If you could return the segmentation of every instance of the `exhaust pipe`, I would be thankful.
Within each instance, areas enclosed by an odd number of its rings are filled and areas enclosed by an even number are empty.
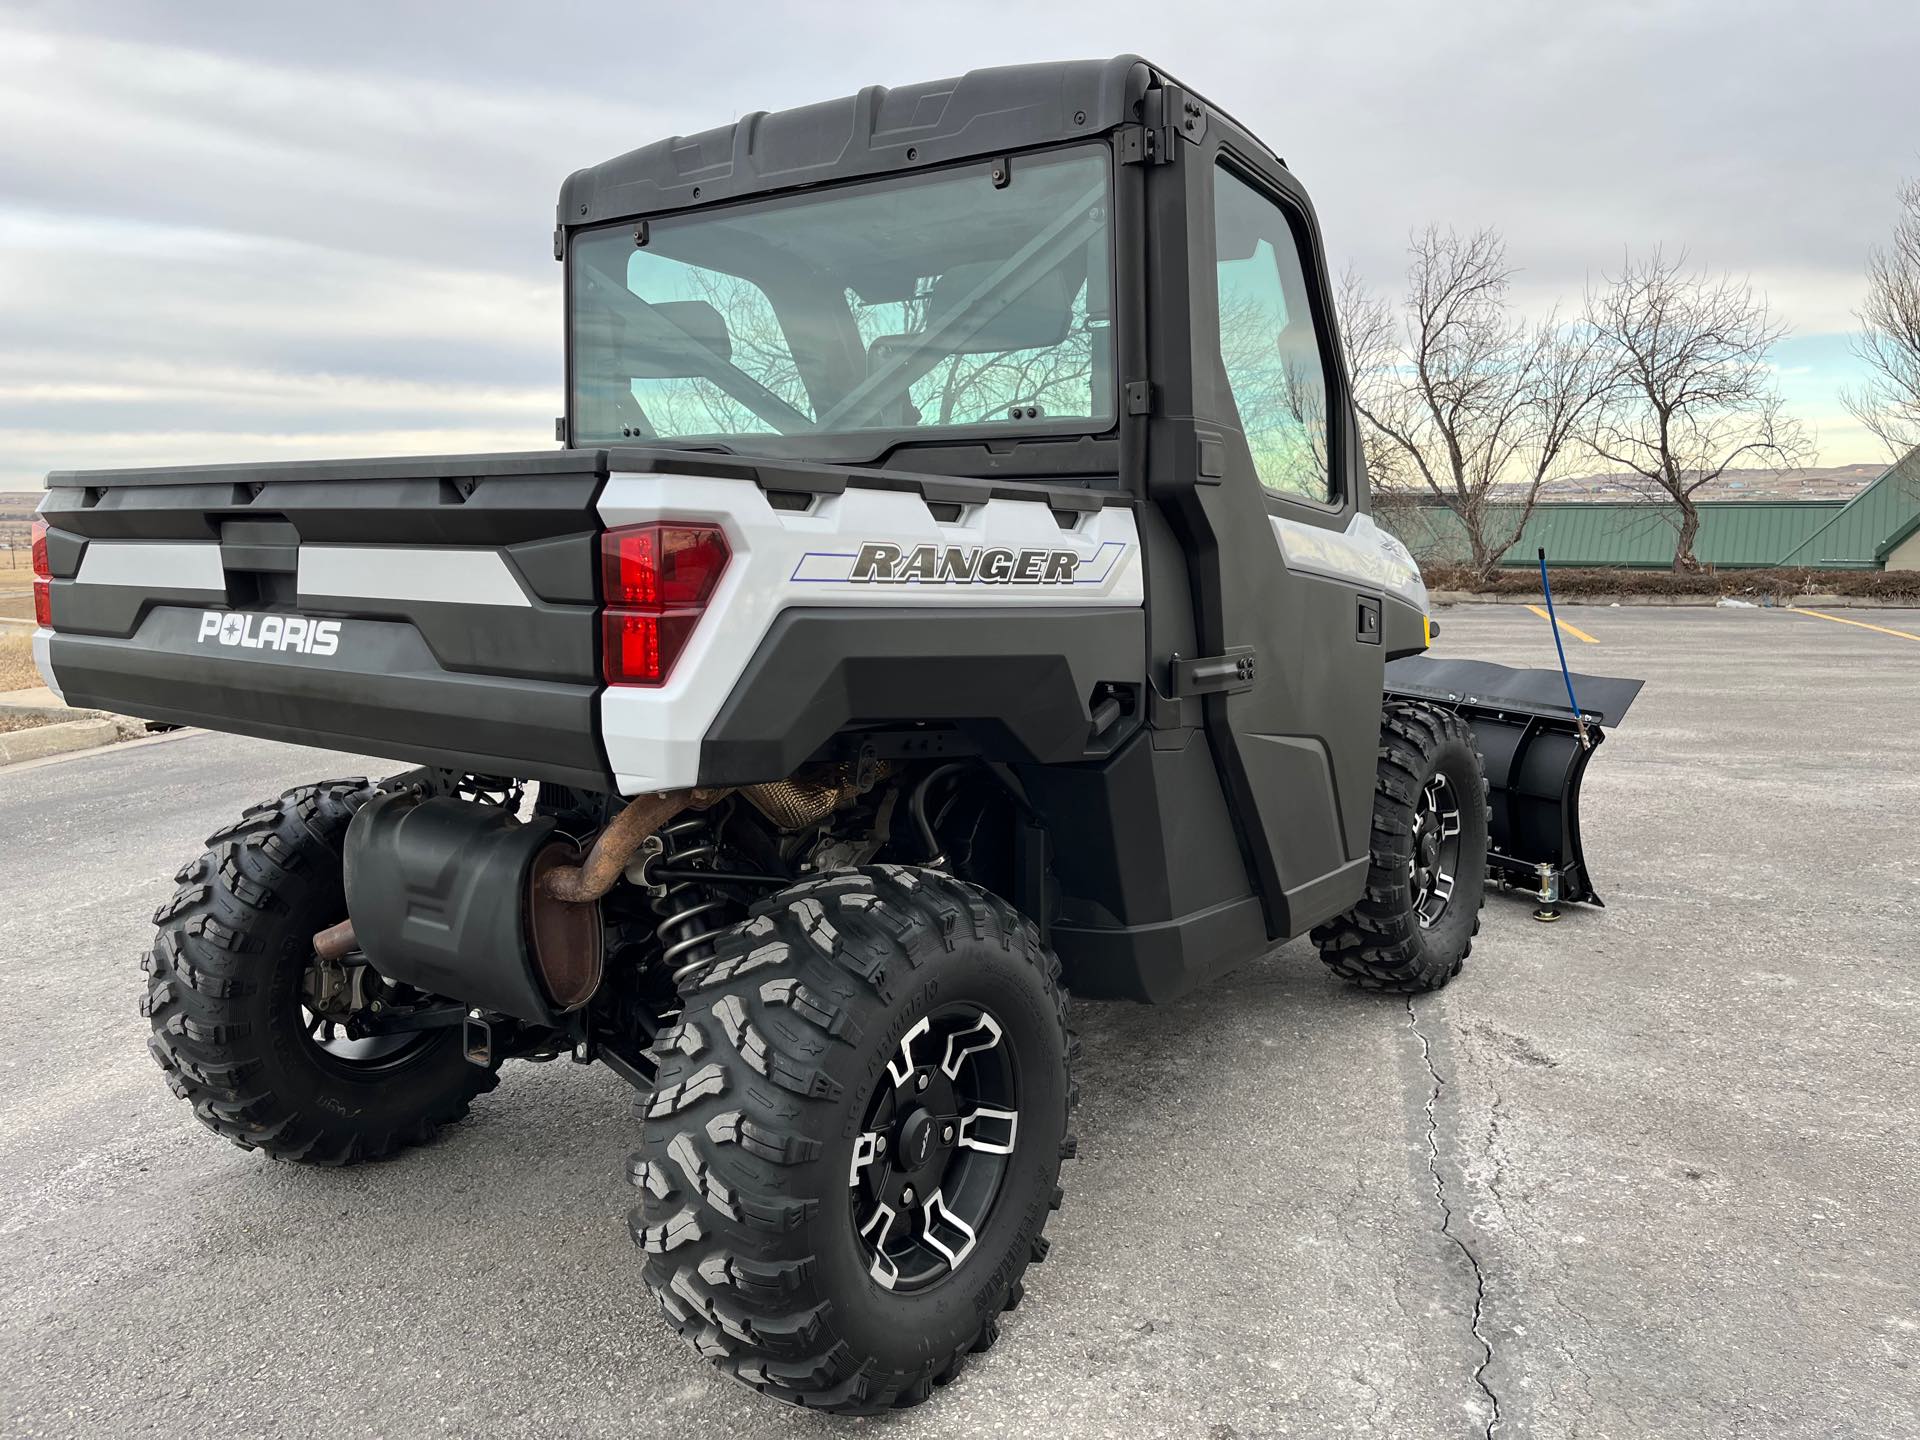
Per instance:
[[[556,866],[544,876],[543,891],[554,899],[573,904],[587,904],[604,897],[644,841],[684,810],[705,810],[732,792],[727,788],[698,788],[636,797],[600,832],[582,864]]]
[[[350,917],[318,933],[313,938],[314,951],[320,959],[336,962],[342,960],[360,946]]]

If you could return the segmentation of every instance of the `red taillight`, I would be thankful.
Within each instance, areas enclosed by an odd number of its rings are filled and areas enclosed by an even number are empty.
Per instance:
[[[36,625],[50,629],[52,623],[50,602],[51,574],[47,543],[47,527],[44,521],[35,520],[31,527],[31,558],[33,577],[33,592]]]
[[[609,531],[602,537],[603,623],[603,671],[609,684],[659,685],[665,682],[690,638],[731,557],[722,529],[716,525],[651,522]]]
[[[604,601],[609,605],[654,609],[705,605],[731,556],[720,527],[654,522],[608,531],[602,539]]]
[[[664,683],[701,616],[699,611],[677,611],[658,614],[609,609],[603,615],[606,678],[610,684],[657,685]]]

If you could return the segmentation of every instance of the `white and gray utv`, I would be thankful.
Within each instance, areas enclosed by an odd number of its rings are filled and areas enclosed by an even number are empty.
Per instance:
[[[404,774],[310,784],[247,811],[182,868],[146,965],[154,1057],[206,1127],[270,1156],[329,1165],[385,1156],[459,1118],[509,1058],[604,1060],[642,1092],[631,1229],[658,1305],[701,1355],[771,1397],[861,1412],[918,1403],[994,1339],[1058,1203],[1074,1093],[1066,993],[1163,1001],[1310,931],[1329,966],[1365,986],[1408,993],[1445,985],[1469,955],[1489,870],[1552,903],[1591,900],[1573,798],[1600,724],[1617,722],[1637,685],[1586,680],[1587,712],[1560,703],[1560,674],[1431,660],[1426,592],[1408,552],[1373,524],[1313,211],[1289,168],[1226,113],[1139,58],[990,70],[771,114],[643,147],[567,178],[553,243],[565,273],[568,405],[554,452],[52,474],[42,509],[39,664],[70,703],[408,762]]]

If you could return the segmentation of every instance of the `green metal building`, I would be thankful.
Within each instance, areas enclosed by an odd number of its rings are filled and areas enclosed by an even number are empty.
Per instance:
[[[1699,560],[1718,569],[1789,567],[1866,570],[1920,570],[1920,449],[1915,449],[1849,501],[1709,501],[1700,503],[1701,527],[1694,549]],[[1634,502],[1541,502],[1503,561],[1504,567],[1532,566],[1541,547],[1557,566],[1665,569],[1672,565],[1679,512],[1670,505]],[[1469,557],[1464,528],[1451,510],[1427,497],[1413,504],[1379,504],[1378,519],[1424,561],[1465,564]],[[1517,506],[1495,526],[1501,530],[1519,519]]]

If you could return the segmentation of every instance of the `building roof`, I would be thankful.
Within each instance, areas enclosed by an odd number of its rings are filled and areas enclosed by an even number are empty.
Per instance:
[[[1886,555],[1920,524],[1920,448],[1915,449],[1844,506],[1837,509],[1823,526],[1786,554],[1780,564],[1816,567],[1883,564]]]
[[[1728,569],[1785,566],[1820,568],[1878,568],[1892,550],[1920,526],[1920,449],[1916,449],[1849,501],[1717,501],[1700,503],[1701,529],[1693,548],[1703,563]],[[1552,563],[1564,566],[1663,568],[1671,566],[1679,516],[1674,506],[1635,502],[1543,502],[1537,505],[1519,537],[1502,558],[1503,566],[1532,565],[1543,547]],[[1468,558],[1465,529],[1455,514],[1437,501],[1424,496],[1412,502],[1377,504],[1377,519],[1421,557],[1443,563],[1464,563]],[[1499,532],[1519,521],[1520,506],[1494,508],[1494,531]]]

